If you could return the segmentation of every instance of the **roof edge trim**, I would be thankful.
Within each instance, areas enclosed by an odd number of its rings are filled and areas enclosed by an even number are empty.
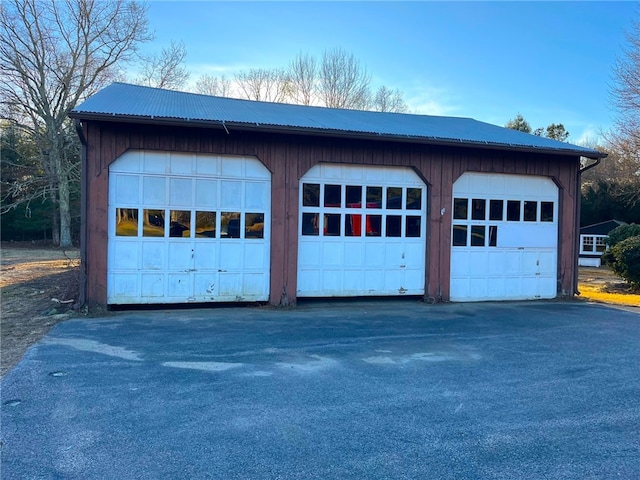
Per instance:
[[[476,148],[550,154],[565,156],[584,157],[591,159],[601,159],[607,157],[606,153],[596,151],[586,152],[569,148],[565,149],[558,149],[491,142],[479,142],[421,136],[398,135],[350,131],[321,128],[299,127],[268,125],[253,123],[231,122],[220,120],[193,120],[181,118],[159,117],[94,113],[72,111],[68,114],[70,118],[88,121],[99,121],[113,123],[137,123],[149,125],[159,125],[208,128],[219,127],[229,134],[232,129],[256,132],[306,135],[339,138],[360,139],[445,146],[464,148]]]

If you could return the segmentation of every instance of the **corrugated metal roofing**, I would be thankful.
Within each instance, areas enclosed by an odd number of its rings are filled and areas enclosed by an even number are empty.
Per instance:
[[[514,149],[537,150],[590,157],[604,157],[602,153],[586,148],[524,133],[467,118],[388,113],[338,109],[253,101],[203,95],[118,83],[113,83],[89,98],[71,112],[70,117],[84,119],[125,119],[130,120],[179,123],[203,123],[224,124],[226,128],[241,127],[251,128],[306,131],[312,133],[357,136],[374,136],[391,140],[407,140],[423,143],[450,143],[464,145],[483,145]]]

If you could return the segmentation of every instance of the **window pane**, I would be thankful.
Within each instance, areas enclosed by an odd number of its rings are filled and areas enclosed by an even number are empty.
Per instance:
[[[503,221],[503,207],[504,203],[503,200],[490,200],[490,208],[489,219],[495,221]]]
[[[358,214],[345,214],[345,236],[361,236],[362,224],[361,226],[362,220],[362,215]]]
[[[215,238],[216,234],[216,212],[204,212],[196,211],[196,219],[195,238]]]
[[[143,212],[143,237],[164,237],[165,225],[165,221],[164,217],[165,213],[164,210],[157,210],[145,209]]]
[[[420,237],[421,216],[406,216],[406,232],[405,237]]]
[[[346,208],[361,208],[362,204],[362,186],[352,186],[348,185],[346,188]]]
[[[472,220],[485,220],[486,212],[486,200],[482,199],[472,199]]]
[[[485,226],[475,226],[475,225],[471,227],[471,246],[485,246]]]
[[[245,238],[253,238],[260,239],[264,238],[264,213],[245,213]]]
[[[544,222],[553,222],[553,202],[541,202],[541,221]]]
[[[386,218],[386,237],[401,237],[401,233],[402,217],[398,215],[388,215]]]
[[[339,208],[341,205],[341,185],[324,185],[324,207],[330,207]]]
[[[407,188],[406,209],[413,210],[420,210],[422,207],[421,199],[422,197],[422,188]]]
[[[454,214],[453,219],[468,219],[468,198],[454,198]]]
[[[366,187],[366,204],[367,208],[382,208],[382,187]]]
[[[524,221],[537,221],[537,201],[524,201]]]
[[[320,207],[320,184],[311,184],[303,183],[303,206],[311,206]]]
[[[497,237],[498,227],[496,226],[489,226],[489,246],[496,247],[497,245]]]
[[[138,236],[138,210],[134,209],[116,208],[116,236]]]
[[[387,194],[386,209],[402,209],[402,187],[387,187]]]
[[[467,225],[453,225],[453,246],[467,246]]]
[[[240,212],[221,212],[221,238],[240,238]]]
[[[366,236],[372,236],[377,237],[381,236],[381,231],[382,215],[366,215]]]
[[[303,213],[302,222],[302,235],[316,236],[319,235],[318,222],[318,213]]]
[[[590,237],[583,237],[582,243],[583,247],[583,251],[588,252],[593,252],[594,250],[594,246],[593,237],[589,236]]]
[[[596,251],[601,253],[605,251],[606,251],[606,245],[604,242],[604,238],[602,237],[596,237],[595,239]]]
[[[507,203],[507,221],[520,221],[520,201],[515,201],[509,200]]]
[[[170,213],[170,230],[169,228],[170,237],[190,237],[191,211],[185,211],[171,210]]]
[[[340,220],[341,214],[324,214],[324,236],[340,236]]]

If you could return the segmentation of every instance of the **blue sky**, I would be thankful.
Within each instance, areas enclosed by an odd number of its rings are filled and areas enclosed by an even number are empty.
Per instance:
[[[300,52],[312,54],[319,58],[324,50],[339,47],[355,55],[372,75],[372,87],[383,85],[402,90],[412,113],[469,117],[501,126],[520,112],[534,128],[562,122],[570,132],[569,142],[580,143],[586,138],[596,139],[600,130],[609,128],[615,115],[610,102],[609,87],[612,81],[612,68],[625,43],[624,31],[629,29],[640,11],[640,2],[285,2],[152,1],[149,6],[149,22],[156,35],[155,42],[147,46],[147,51],[159,50],[172,40],[184,42],[188,50],[187,65],[193,81],[203,73],[231,76],[242,69],[283,67]]]

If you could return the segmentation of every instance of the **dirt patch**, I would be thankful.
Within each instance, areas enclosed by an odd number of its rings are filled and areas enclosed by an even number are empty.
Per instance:
[[[586,299],[586,300],[612,304],[640,307],[640,291],[634,290],[625,282],[605,266],[597,268],[593,267],[579,267],[579,276],[578,289],[580,293],[579,299]]]
[[[62,249],[36,247],[27,245],[3,244],[0,259],[0,293],[1,297],[0,338],[1,345],[0,368],[0,376],[3,376],[18,363],[28,348],[39,340],[57,323],[66,319],[75,314],[73,308],[78,301],[79,287],[79,249],[60,250]]]

